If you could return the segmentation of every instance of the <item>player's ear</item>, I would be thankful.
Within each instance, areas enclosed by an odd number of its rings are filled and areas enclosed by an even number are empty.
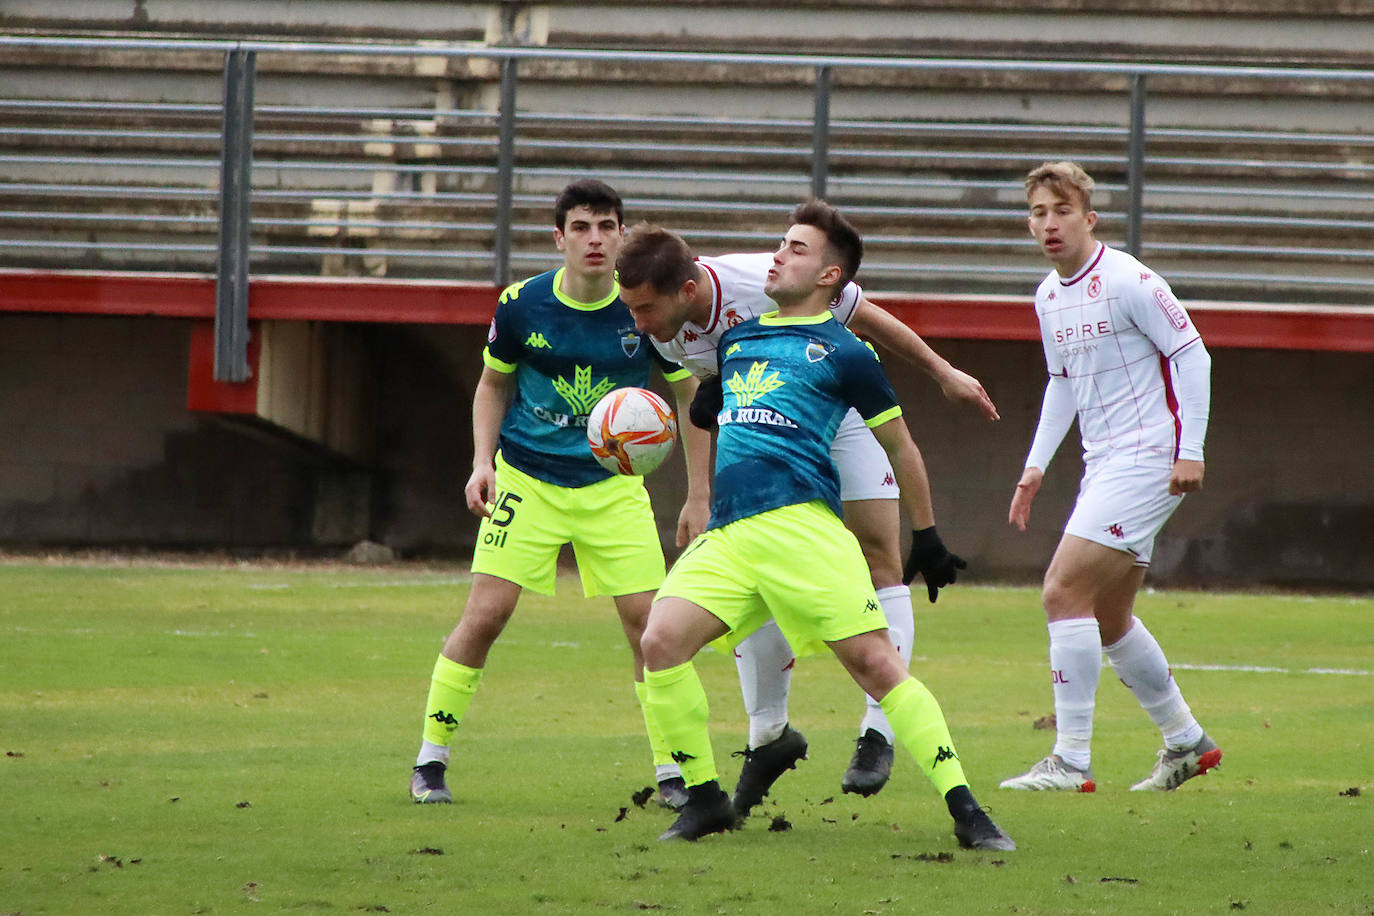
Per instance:
[[[825,268],[818,279],[818,284],[824,286],[832,286],[837,285],[843,273],[841,266],[833,263]]]
[[[1085,216],[1086,224],[1089,231],[1093,230],[1098,219],[1098,213],[1094,210],[1088,210]]]
[[[684,301],[689,302],[694,298],[697,290],[697,283],[695,279],[687,279],[680,288],[679,295]]]

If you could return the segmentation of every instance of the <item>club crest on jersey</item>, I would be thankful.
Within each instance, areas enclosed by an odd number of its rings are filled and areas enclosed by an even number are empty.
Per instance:
[[[723,314],[726,328],[732,328],[742,323],[746,319],[733,308],[729,308]]]
[[[497,334],[497,328],[495,318],[493,318],[490,323],[487,341],[489,344],[495,341]]]
[[[1090,279],[1087,288],[1087,294],[1089,298],[1096,298],[1100,295],[1102,288],[1101,276],[1095,273]]]
[[[633,358],[638,352],[642,342],[640,335],[632,329],[622,331],[620,339],[623,351],[627,357]]]
[[[833,347],[816,341],[812,341],[807,344],[805,352],[808,362],[815,363],[824,359],[833,351]]]

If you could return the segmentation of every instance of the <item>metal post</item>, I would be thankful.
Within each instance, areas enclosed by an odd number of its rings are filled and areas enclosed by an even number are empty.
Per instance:
[[[214,380],[241,383],[251,377],[247,354],[249,338],[248,319],[249,294],[250,220],[255,53],[236,50],[226,54],[224,86],[223,128],[220,181],[220,222],[216,292]]]
[[[517,63],[515,58],[503,58],[501,62],[500,107],[497,191],[493,246],[495,285],[505,288],[511,281],[511,270],[510,266],[515,134]]]
[[[1144,74],[1134,74],[1131,79],[1130,106],[1130,122],[1127,183],[1128,187],[1128,196],[1126,234],[1126,249],[1132,256],[1139,257],[1142,243],[1142,208],[1144,173],[1146,78]]]
[[[825,65],[816,67],[815,84],[811,193],[813,197],[820,199],[825,197],[827,189],[831,77],[831,68]]]

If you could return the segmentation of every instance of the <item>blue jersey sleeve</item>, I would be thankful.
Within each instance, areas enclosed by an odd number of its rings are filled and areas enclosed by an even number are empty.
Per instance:
[[[492,358],[499,363],[492,367],[509,373],[521,361],[524,351],[523,321],[518,304],[520,290],[528,280],[506,287],[501,295],[489,331],[485,354],[488,365],[492,365]]]
[[[838,353],[840,368],[839,374],[845,399],[854,407],[870,428],[882,424],[902,414],[896,395],[876,353],[871,347],[855,338],[856,346],[842,347]]]

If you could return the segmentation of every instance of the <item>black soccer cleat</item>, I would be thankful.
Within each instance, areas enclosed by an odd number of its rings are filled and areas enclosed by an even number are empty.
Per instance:
[[[683,777],[678,776],[666,778],[658,783],[657,803],[660,807],[676,811],[680,811],[687,803],[689,799],[689,793]]]
[[[982,808],[975,807],[956,819],[954,833],[961,847],[968,849],[976,849],[1006,851],[1014,851],[1016,846],[1012,838],[998,827]]]
[[[452,803],[452,795],[446,786],[444,776],[447,765],[438,761],[432,761],[413,767],[410,785],[411,799],[417,804]]]
[[[688,798],[674,823],[658,837],[662,841],[679,839],[693,841],[710,834],[732,830],[738,825],[738,819],[729,798],[720,787],[717,780],[687,788]]]
[[[878,793],[889,780],[894,760],[894,748],[879,731],[870,728],[857,739],[855,752],[842,779],[842,792],[855,793],[865,797]]]
[[[777,739],[757,748],[736,752],[731,756],[743,756],[745,760],[734,793],[732,802],[735,811],[741,818],[747,817],[751,809],[760,803],[776,781],[786,770],[795,768],[797,762],[806,758],[808,747],[807,741],[802,734],[788,725]]]

